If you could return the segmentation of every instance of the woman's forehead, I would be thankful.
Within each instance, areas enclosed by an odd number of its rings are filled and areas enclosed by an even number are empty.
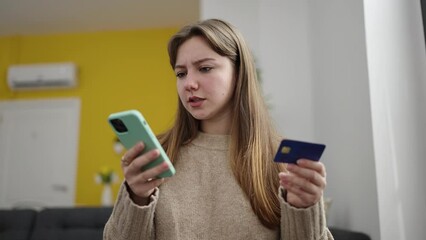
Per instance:
[[[213,50],[203,38],[199,37],[193,37],[184,42],[178,49],[176,61],[176,65],[180,65],[184,63],[188,64],[189,63],[197,63],[205,61],[212,61],[216,60],[221,57],[220,55]]]

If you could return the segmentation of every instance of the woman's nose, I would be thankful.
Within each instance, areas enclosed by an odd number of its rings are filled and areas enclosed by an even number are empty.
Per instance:
[[[185,79],[185,85],[184,85],[186,90],[188,91],[197,90],[198,88],[198,82],[196,78],[197,77],[192,74],[188,73]]]

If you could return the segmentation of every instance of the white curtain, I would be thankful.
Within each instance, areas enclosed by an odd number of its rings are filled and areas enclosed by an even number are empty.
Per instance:
[[[368,65],[374,145],[378,196],[381,239],[423,239],[426,235],[426,173],[426,59],[425,40],[423,29],[420,4],[420,0],[364,0]]]

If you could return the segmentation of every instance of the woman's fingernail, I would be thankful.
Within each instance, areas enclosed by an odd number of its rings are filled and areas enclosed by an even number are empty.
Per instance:
[[[289,175],[289,174],[285,172],[281,172],[279,175],[280,179],[283,180],[284,179],[288,179]]]
[[[155,157],[159,156],[159,150],[158,149],[154,149],[156,150],[152,151],[152,156]]]
[[[167,163],[165,162],[163,163],[162,164],[162,168],[164,169],[168,169],[169,167]]]

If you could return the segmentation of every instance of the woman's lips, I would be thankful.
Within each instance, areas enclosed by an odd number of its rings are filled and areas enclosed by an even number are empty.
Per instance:
[[[191,97],[190,97],[188,101],[190,106],[193,107],[200,107],[203,103],[205,99],[199,97],[193,96]]]

